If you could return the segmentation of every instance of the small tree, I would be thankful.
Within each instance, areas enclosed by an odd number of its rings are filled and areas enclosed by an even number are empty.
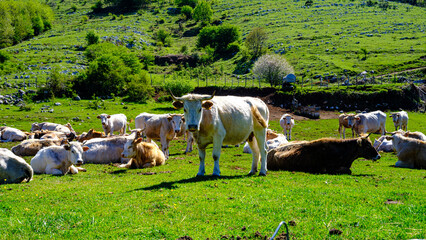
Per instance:
[[[194,10],[193,15],[193,19],[196,21],[200,21],[204,23],[210,23],[211,19],[213,15],[213,11],[211,8],[210,3],[209,3],[205,1],[202,1],[198,3]]]
[[[256,58],[262,55],[264,51],[266,46],[267,34],[264,30],[263,28],[257,27],[250,32],[245,41],[246,46],[249,50],[254,58]]]
[[[252,70],[254,74],[263,79],[264,79],[272,85],[270,86],[275,86],[280,85],[284,76],[290,73],[294,73],[293,67],[282,57],[278,55],[263,55],[255,62]]]
[[[91,31],[86,34],[86,40],[88,45],[90,45],[99,43],[99,36],[93,31]]]
[[[366,60],[367,58],[368,51],[364,48],[361,48],[362,55],[363,53],[364,55],[364,57],[360,60]]]
[[[175,0],[175,3],[180,7],[187,6],[191,6],[189,7],[193,8],[197,5],[198,1],[199,0]]]
[[[160,29],[156,32],[155,36],[156,40],[164,45],[166,45],[170,46],[171,44],[171,37],[169,32],[163,29]]]
[[[193,8],[187,5],[186,5],[182,7],[181,10],[181,14],[187,19],[191,19],[192,17],[193,12]]]

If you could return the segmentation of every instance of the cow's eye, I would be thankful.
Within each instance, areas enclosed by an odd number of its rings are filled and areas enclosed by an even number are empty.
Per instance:
[[[187,111],[185,108],[184,110],[185,114]]]
[[[201,108],[197,111],[200,112],[201,112],[202,109]]]

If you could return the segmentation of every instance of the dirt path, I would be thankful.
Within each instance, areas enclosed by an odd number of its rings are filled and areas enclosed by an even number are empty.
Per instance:
[[[270,120],[275,121],[279,120],[284,113],[288,113],[293,115],[296,121],[299,120],[308,120],[310,119],[302,116],[296,115],[288,109],[286,109],[271,105],[272,104],[267,104],[269,111]],[[320,110],[320,119],[338,119],[338,116],[341,114],[334,112],[330,111],[326,111]]]

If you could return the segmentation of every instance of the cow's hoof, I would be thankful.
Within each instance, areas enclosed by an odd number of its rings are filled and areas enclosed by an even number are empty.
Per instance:
[[[205,175],[203,174],[198,173],[196,176],[197,177],[203,177]]]
[[[247,174],[250,176],[255,175],[257,173],[253,171],[251,171]]]
[[[214,177],[220,177],[220,174],[214,173],[211,175]]]
[[[267,175],[266,172],[261,172],[260,171],[259,176],[266,176]]]

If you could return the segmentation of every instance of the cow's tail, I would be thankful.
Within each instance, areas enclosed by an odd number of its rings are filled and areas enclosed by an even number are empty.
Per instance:
[[[267,128],[268,124],[267,122],[262,116],[256,106],[252,105],[251,108],[252,113],[257,122],[264,128]]]

